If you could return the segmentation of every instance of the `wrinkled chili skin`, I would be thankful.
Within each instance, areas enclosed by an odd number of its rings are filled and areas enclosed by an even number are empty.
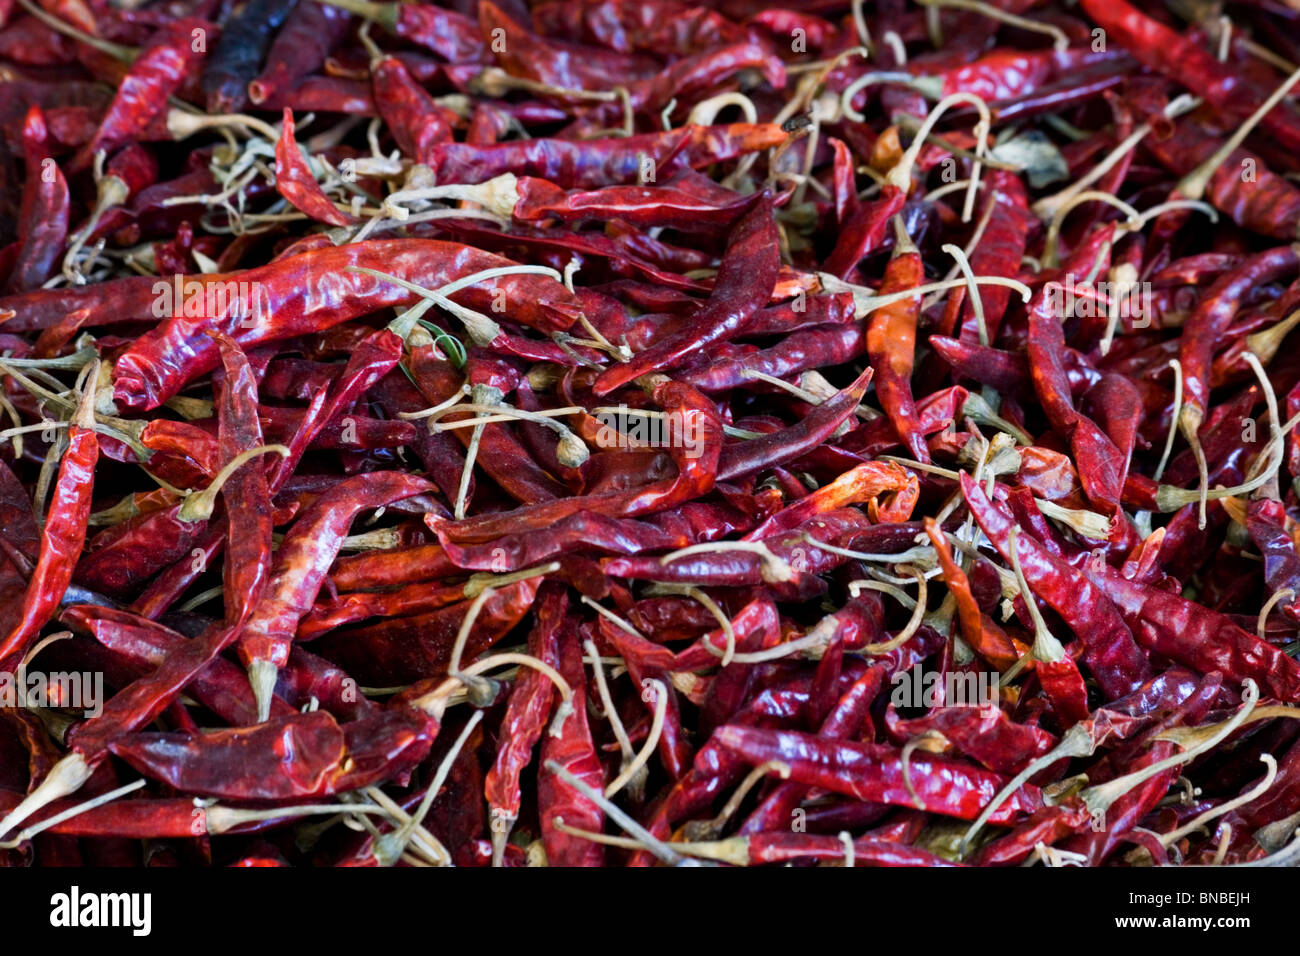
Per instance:
[[[123,689],[107,702],[101,714],[77,726],[69,738],[73,749],[93,760],[101,760],[113,739],[149,723],[176,695],[219,654],[245,634],[251,651],[265,650],[275,658],[283,648],[287,659],[288,639],[272,625],[297,625],[296,608],[319,590],[332,558],[310,544],[315,528],[323,524],[326,530],[366,507],[378,507],[427,490],[427,483],[413,476],[381,473],[360,476],[340,483],[315,502],[316,518],[311,522],[294,526],[301,531],[296,541],[287,541],[277,565],[287,570],[279,581],[272,580],[247,625],[241,628],[214,626],[167,655],[157,670]],[[336,534],[341,539],[347,528]]]
[[[503,534],[523,528],[537,529],[585,509],[614,517],[634,517],[663,510],[700,496],[712,488],[715,482],[722,442],[722,429],[714,404],[690,386],[670,380],[654,387],[652,399],[662,407],[681,416],[683,432],[689,432],[697,438],[688,448],[683,442],[669,450],[678,466],[677,476],[625,491],[613,491],[561,499],[515,510],[502,515],[490,515],[437,526],[450,540],[467,543],[491,541]]]
[[[232,596],[227,611],[227,623],[233,626],[241,623],[258,603],[269,576],[272,558],[272,530],[273,522],[271,494],[263,462],[255,460],[235,472],[223,487],[228,526],[224,573],[225,590]],[[227,336],[217,341],[222,351],[223,375],[219,392],[220,406],[218,441],[224,460],[231,461],[243,450],[263,445],[261,426],[257,413],[257,387],[254,372],[246,356]]]
[[[1293,272],[1300,261],[1300,254],[1294,246],[1282,246],[1257,254],[1226,273],[1207,290],[1188,319],[1179,343],[1179,359],[1182,364],[1185,407],[1198,410],[1202,415],[1209,407],[1209,371],[1214,348],[1235,314],[1242,297],[1255,286]]]
[[[133,141],[150,138],[151,124],[166,108],[168,97],[175,93],[203,60],[206,46],[194,42],[193,31],[202,30],[210,42],[220,33],[213,25],[199,19],[180,19],[169,24],[131,66],[119,85],[115,96],[92,139],[79,150],[71,166],[75,169],[87,169],[99,150],[112,151]]]
[[[204,67],[200,83],[206,95],[208,112],[239,112],[247,101],[247,87],[256,75],[262,59],[276,32],[297,5],[298,0],[249,0],[235,15],[225,22],[222,33]]]
[[[1169,77],[1205,99],[1210,105],[1236,120],[1244,120],[1259,104],[1254,90],[1229,68],[1196,43],[1146,15],[1123,0],[1082,0],[1082,10],[1116,42],[1147,66]],[[1292,150],[1300,148],[1300,116],[1291,104],[1283,104],[1264,117],[1261,126],[1283,146]]]
[[[312,2],[296,2],[283,25],[276,33],[265,56],[265,68],[248,83],[248,96],[254,105],[279,106],[278,99],[291,91],[298,81],[318,68],[332,49],[342,39],[350,19],[345,12],[329,5]]]
[[[536,671],[528,671],[512,689],[506,714],[502,722],[496,758],[485,779],[485,794],[491,813],[513,819],[518,817],[522,798],[519,778],[544,730],[553,705],[555,687],[548,677]],[[549,588],[540,598],[537,614],[537,622],[529,636],[529,652],[542,661],[558,659],[558,636],[567,608],[567,599],[563,590]]]
[[[695,127],[578,144],[558,139],[539,139],[471,147],[456,142],[435,147],[430,164],[439,182],[480,183],[506,172],[545,179],[564,189],[592,189],[612,185],[627,185],[637,182],[651,161],[659,178],[724,159],[776,146],[785,140],[785,133],[775,124],[735,124],[721,127]]]
[[[349,215],[340,210],[325,196],[299,147],[295,135],[292,109],[284,107],[280,137],[276,144],[275,157],[276,186],[278,190],[292,205],[312,218],[336,226],[349,225],[353,220]]]
[[[295,714],[252,727],[217,731],[199,735],[141,733],[124,736],[111,745],[112,752],[138,770],[183,791],[232,800],[250,800],[269,803],[325,797],[390,780],[417,765],[428,752],[438,727],[434,720],[412,709],[384,710],[371,717],[341,725],[325,711]]]
[[[21,247],[13,264],[5,290],[7,294],[40,288],[55,270],[58,258],[62,253],[68,232],[70,205],[69,187],[62,170],[51,155],[47,122],[39,107],[33,106],[28,112],[22,127],[22,140],[27,182],[24,189],[18,224]]]
[[[1109,700],[1120,697],[1145,681],[1150,673],[1150,666],[1122,617],[1122,609],[1112,603],[1107,591],[1049,553],[1028,534],[1018,534],[1016,538],[1017,553],[1027,579],[1038,595],[1069,623],[1084,646],[1084,658],[1092,674],[1102,685]],[[987,498],[977,484],[963,474],[962,489],[969,507],[980,527],[1002,554],[1009,560],[1010,534],[1017,525],[1006,513]]]
[[[718,731],[722,743],[742,755],[749,762],[781,759],[792,767],[791,779],[869,801],[914,805],[903,781],[901,752],[884,745],[822,739],[791,731],[769,731],[727,727]],[[913,756],[911,761],[913,786],[929,811],[964,819],[974,819],[1006,782],[1000,775],[941,758]],[[1042,797],[1037,788],[1025,783],[995,811],[990,821],[1007,822],[1042,807]]]
[[[0,708],[0,843],[66,816],[0,857],[13,865],[410,866],[446,860],[457,866],[661,865],[818,866],[1220,865],[1263,861],[1300,805],[1300,728],[1277,716],[1300,699],[1300,485],[1300,350],[1299,118],[1294,89],[1244,126],[1300,53],[1300,14],[1265,4],[1220,25],[1102,0],[1065,11],[1024,0],[997,4],[1056,36],[974,10],[803,0],[784,10],[682,0],[457,0],[451,5],[273,0],[124,9],[95,0],[37,0],[45,11],[97,38],[74,39],[0,0],[0,128],[0,671],[101,671],[111,692],[93,716],[52,681],[45,704]],[[959,98],[926,138],[916,135],[943,96]]]
[[[588,724],[586,683],[582,661],[582,648],[576,628],[570,619],[561,634],[557,655],[552,662],[574,691],[572,709],[558,729],[558,736],[549,733],[542,738],[541,757],[542,764],[537,787],[538,812],[549,864],[560,866],[602,866],[605,858],[605,848],[597,843],[574,837],[555,828],[557,819],[575,828],[599,831],[604,824],[604,814],[593,802],[551,771],[548,765],[557,764],[583,782],[597,789],[602,789],[605,783],[604,772],[595,749]]]
[[[729,235],[727,248],[708,301],[694,317],[692,327],[658,341],[627,362],[602,372],[592,388],[601,397],[649,372],[673,368],[690,353],[741,331],[757,310],[769,299],[779,271],[776,224],[770,198],[765,192],[757,198]]]
[[[382,307],[413,303],[417,295],[368,275],[346,271],[352,266],[367,267],[435,286],[464,275],[508,264],[506,260],[464,246],[431,240],[383,240],[307,253],[238,274],[239,287],[254,290],[242,295],[220,315],[198,315],[173,314],[117,359],[114,398],[128,408],[150,409],[175,393],[186,381],[211,369],[216,361],[216,347],[203,331],[226,331],[245,348],[306,333],[317,332]],[[508,276],[498,280],[519,321],[535,323],[540,329],[563,331],[571,325],[578,311],[562,288],[548,289],[555,281],[536,276]],[[132,284],[127,304],[141,320],[153,312],[157,299],[153,288]],[[473,287],[456,294],[467,306],[491,309],[489,292]],[[201,281],[205,306],[209,288],[230,280],[228,276],[204,276]],[[261,318],[246,329],[246,316]]]
[[[18,620],[0,645],[0,661],[17,663],[43,627],[54,615],[73,576],[76,559],[84,545],[90,511],[96,464],[99,457],[99,442],[93,429],[74,424],[70,430],[69,444],[60,463],[52,501],[40,539],[39,554],[27,586]]]

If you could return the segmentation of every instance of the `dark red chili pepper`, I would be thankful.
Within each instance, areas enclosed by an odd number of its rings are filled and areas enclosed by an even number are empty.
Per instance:
[[[779,259],[777,254],[775,221],[770,199],[765,193],[757,199],[733,229],[709,300],[693,320],[693,328],[662,339],[636,355],[629,361],[603,372],[593,387],[597,395],[603,395],[647,373],[672,368],[691,352],[741,332],[756,310],[767,302],[777,278]]]
[[[18,662],[44,625],[53,618],[73,575],[76,559],[84,545],[91,507],[95,468],[99,455],[99,443],[95,432],[94,410],[98,364],[92,367],[86,388],[69,427],[69,442],[60,462],[53,499],[41,533],[39,555],[27,585],[19,618],[0,644],[0,661]]]
[[[350,215],[340,210],[324,195],[295,139],[292,112],[287,106],[284,110],[280,138],[276,145],[276,162],[275,167],[277,190],[292,204],[311,218],[337,226],[347,225],[355,221]]]
[[[771,731],[754,728],[730,726],[717,730],[718,741],[753,764],[777,759],[791,766],[791,779],[868,801],[914,807],[919,799],[927,811],[964,819],[974,819],[1006,782],[1001,776],[984,769],[930,755],[914,754],[906,764],[899,751],[889,746],[838,739],[824,739],[792,731]],[[1033,784],[1023,784],[989,817],[992,822],[1010,822],[1043,806],[1042,793]],[[912,793],[905,783],[911,779]]]
[[[366,0],[313,0],[313,2],[325,2],[376,23],[395,35],[432,51],[451,63],[477,63],[483,60],[487,52],[487,46],[474,19],[453,9],[443,8],[430,5],[395,2],[370,2]]]
[[[439,526],[451,540],[461,542],[490,541],[504,534],[523,529],[541,529],[560,519],[584,510],[616,517],[632,517],[666,509],[698,497],[714,486],[722,443],[721,424],[712,404],[693,388],[672,380],[653,387],[652,398],[667,414],[676,416],[682,440],[673,442],[668,450],[678,467],[678,475],[632,489],[559,499],[499,515],[488,515]]]
[[[1017,555],[1026,577],[1041,598],[1067,622],[1083,644],[1083,658],[1110,700],[1123,695],[1146,679],[1150,672],[1149,665],[1117,609],[1108,598],[1106,590],[1090,582],[1087,577],[1048,553],[1029,534],[1018,534],[1016,538]],[[961,484],[967,504],[980,527],[1003,556],[1008,560],[1011,534],[1015,524],[1004,511],[988,499],[979,486],[963,474]]]
[[[254,105],[271,107],[278,105],[277,100],[292,90],[299,80],[318,69],[334,46],[342,39],[349,25],[349,16],[339,8],[316,2],[299,2],[294,4],[283,26],[278,30],[266,54],[264,70],[247,85],[248,97]]]
[[[538,814],[549,866],[601,866],[604,861],[604,850],[599,844],[569,835],[556,825],[560,821],[571,827],[599,833],[603,825],[603,812],[588,798],[552,771],[550,765],[558,765],[581,781],[599,790],[604,789],[604,774],[588,725],[586,704],[587,695],[582,646],[571,620],[561,628],[556,658],[551,662],[573,690],[572,708],[558,728],[557,735],[545,734],[542,739],[539,776],[537,787]]]
[[[430,94],[414,80],[406,66],[398,59],[390,56],[381,58],[371,68],[371,78],[374,101],[380,117],[388,126],[403,153],[422,163],[432,162],[432,148],[441,143],[452,142],[451,119],[446,115],[448,111],[438,105]]]
[[[193,31],[200,30],[211,39],[217,32],[213,25],[198,19],[181,19],[173,22],[157,34],[157,38],[142,50],[118,85],[116,94],[93,138],[78,151],[71,168],[77,170],[89,168],[96,153],[102,150],[109,152],[149,135],[152,125],[166,109],[168,97],[176,93],[202,60],[207,45],[194,42]]]
[[[218,351],[205,331],[226,331],[246,349],[258,344],[318,331],[376,309],[414,302],[419,296],[382,280],[348,270],[352,267],[367,267],[437,286],[458,277],[511,264],[507,260],[452,243],[423,240],[396,240],[370,242],[311,252],[230,276],[214,275],[173,283],[171,290],[135,284],[119,287],[121,299],[111,298],[103,289],[90,289],[94,300],[130,311],[142,320],[152,314],[162,294],[172,301],[171,317],[120,356],[115,365],[115,399],[129,407],[152,408],[176,392],[186,381],[214,367]],[[534,275],[507,275],[496,280],[496,291],[469,286],[452,297],[472,308],[490,309],[494,293],[512,304],[514,320],[557,332],[569,328],[580,309],[553,279]],[[219,295],[229,304],[223,312],[211,315],[208,305]]]
[[[437,731],[437,722],[416,710],[405,708],[384,711],[340,726],[333,716],[323,711],[290,715],[251,727],[209,732],[196,737],[182,734],[137,733],[124,736],[110,745],[113,753],[145,775],[155,777],[180,790],[220,798],[272,803],[323,797],[370,786],[394,778],[418,765],[428,752]]]
[[[577,143],[561,139],[538,139],[504,142],[482,147],[451,143],[438,146],[430,164],[438,182],[481,183],[507,172],[545,179],[564,189],[590,189],[670,178],[678,173],[780,145],[787,135],[777,124],[733,124],[729,126],[696,127]]]
[[[27,112],[22,131],[23,154],[28,184],[24,190],[18,226],[21,245],[10,271],[6,291],[10,293],[39,288],[55,271],[67,239],[70,203],[68,184],[60,167],[51,154],[46,121],[39,107],[34,106]]]
[[[228,525],[225,554],[224,583],[230,602],[226,609],[226,623],[236,627],[245,620],[259,602],[270,572],[271,556],[272,510],[270,490],[262,461],[255,459],[232,474],[222,488]],[[257,393],[253,370],[236,344],[225,335],[217,339],[221,348],[224,374],[220,389],[219,440],[223,459],[230,461],[243,451],[261,446],[263,442],[257,411]]]
[[[1178,425],[1190,439],[1199,429],[1209,406],[1209,373],[1215,345],[1234,317],[1242,297],[1254,287],[1292,273],[1300,262],[1300,254],[1294,246],[1282,246],[1258,253],[1222,275],[1208,290],[1185,325],[1179,346],[1179,359],[1182,366],[1183,384],[1183,403]]]
[[[1192,40],[1146,15],[1123,0],[1085,0],[1082,4],[1085,13],[1106,32],[1107,36],[1149,68],[1164,74],[1205,99],[1210,106],[1239,122],[1249,116],[1263,98],[1228,67]],[[1294,150],[1300,147],[1300,115],[1293,106],[1284,103],[1263,117],[1262,126],[1284,148]]]
[[[201,83],[207,98],[207,108],[210,113],[238,112],[247,101],[248,85],[255,77],[274,35],[295,7],[297,0],[250,0],[224,23],[222,33],[204,67]]]
[[[1029,307],[1029,338],[1026,346],[1034,388],[1053,426],[1069,440],[1079,467],[1080,478],[1091,501],[1110,514],[1116,511],[1128,466],[1127,458],[1107,435],[1090,419],[1075,409],[1063,363],[1064,338],[1060,323],[1051,308],[1051,295],[1046,291],[1037,295]]]

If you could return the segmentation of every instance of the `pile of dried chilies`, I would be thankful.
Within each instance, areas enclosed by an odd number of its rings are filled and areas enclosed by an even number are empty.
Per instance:
[[[1300,859],[1300,338],[1300,12],[1293,3],[1131,4],[1122,0],[792,0],[763,10],[737,0],[451,0],[447,6],[367,0],[0,0],[0,860],[6,865],[1291,865]]]

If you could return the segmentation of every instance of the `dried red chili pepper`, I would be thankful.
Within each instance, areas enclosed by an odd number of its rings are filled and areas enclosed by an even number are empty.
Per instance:
[[[224,23],[222,33],[204,67],[201,83],[207,98],[208,111],[214,113],[235,112],[243,107],[247,99],[248,85],[255,77],[274,35],[295,7],[297,0],[251,0]]]
[[[60,461],[53,499],[41,533],[39,555],[27,586],[19,618],[0,644],[0,661],[19,661],[41,629],[54,616],[73,575],[76,559],[84,545],[94,487],[94,473],[99,454],[99,443],[95,431],[94,408],[99,365],[95,362],[89,370],[85,389],[69,427],[69,444]]]
[[[597,395],[604,395],[648,373],[672,368],[691,352],[741,332],[756,310],[767,302],[777,278],[779,259],[777,254],[775,218],[769,197],[765,194],[757,199],[733,229],[709,300],[693,320],[693,327],[658,341],[626,362],[602,372],[593,387]]]
[[[23,152],[27,178],[18,225],[21,244],[10,269],[6,291],[12,293],[38,288],[52,275],[67,240],[70,204],[68,185],[63,173],[51,152],[46,121],[39,107],[34,106],[27,112],[22,131]]]
[[[572,709],[566,714],[555,735],[543,735],[537,789],[538,812],[548,863],[555,866],[601,866],[605,856],[601,845],[568,835],[557,826],[561,821],[569,827],[599,832],[603,824],[603,814],[599,807],[552,771],[549,767],[556,764],[583,782],[599,790],[605,785],[604,773],[588,727],[586,703],[587,697],[581,646],[573,622],[568,622],[561,629],[555,662],[556,668],[573,690]]]

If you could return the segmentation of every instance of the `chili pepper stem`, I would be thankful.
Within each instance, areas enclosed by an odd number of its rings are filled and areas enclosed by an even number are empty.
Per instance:
[[[284,445],[275,444],[261,446],[242,452],[226,464],[217,475],[209,486],[202,491],[187,497],[178,512],[177,519],[189,522],[205,521],[210,519],[215,506],[216,497],[227,480],[241,467],[253,458],[269,453],[287,457],[291,454],[290,449]]]
[[[1264,117],[1284,99],[1287,94],[1300,80],[1300,69],[1290,75],[1260,106],[1247,120],[1235,129],[1222,146],[1196,168],[1181,179],[1175,189],[1176,194],[1198,201],[1203,197],[1213,175],[1241,145]],[[1300,225],[1297,225],[1297,236],[1300,236]]]
[[[455,282],[438,290],[431,289],[412,283],[390,274],[358,266],[350,266],[348,271],[369,275],[390,282],[408,290],[431,299],[440,307],[454,315],[464,323],[471,337],[478,346],[488,346],[501,332],[499,325],[484,315],[454,302],[446,296]]]
[[[256,131],[272,143],[278,142],[280,135],[279,131],[259,118],[245,114],[227,114],[219,115],[193,114],[182,110],[172,109],[167,112],[167,127],[170,135],[176,140],[183,140],[205,129],[243,127]]]
[[[483,717],[483,710],[475,710],[440,764],[417,811],[407,823],[392,833],[383,836],[374,842],[373,854],[381,866],[390,866],[403,854],[415,828],[421,825],[450,772],[452,766],[472,733]]]
[[[92,48],[128,65],[134,62],[140,54],[139,49],[111,42],[87,33],[46,12],[29,0],[17,0],[26,12],[54,31]]]
[[[383,3],[370,0],[314,0],[320,3],[347,11],[365,19],[376,23],[390,32],[396,29],[400,13],[401,3]]]
[[[692,821],[687,824],[685,830],[690,842],[703,842],[716,840],[754,787],[774,773],[782,780],[789,780],[792,770],[790,764],[777,758],[754,766],[733,793],[717,816],[707,821]]]
[[[1190,733],[1184,732],[1181,741],[1167,732],[1156,739],[1171,739],[1182,748],[1183,752],[1152,764],[1140,770],[1082,791],[1080,797],[1092,816],[1095,824],[1104,828],[1106,812],[1115,801],[1146,780],[1167,770],[1187,763],[1216,746],[1247,720],[1259,699],[1259,690],[1254,681],[1247,677],[1242,694],[1242,706],[1232,718],[1210,728],[1194,728]],[[1203,738],[1189,746],[1182,746],[1194,735]]]
[[[661,737],[667,710],[668,696],[668,689],[660,680],[650,679],[649,684],[653,686],[655,695],[655,708],[651,729],[641,749],[630,763],[626,764],[615,779],[606,787],[605,796],[612,797],[638,776],[647,763]]]
[[[21,831],[13,838],[0,844],[0,849],[12,849],[41,833],[83,813],[97,808],[145,786],[146,781],[141,779],[108,792],[65,810]]]
[[[977,159],[974,163],[962,214],[962,222],[969,222],[972,214],[975,194],[978,188],[982,159],[987,149],[987,137],[992,124],[991,114],[984,100],[972,93],[960,92],[941,99],[927,115],[908,149],[887,175],[886,180],[889,185],[902,191],[905,195],[911,191],[913,167],[928,136],[938,121],[946,111],[957,104],[964,103],[975,106],[979,116],[975,129]]]
[[[1094,728],[1091,721],[1082,721],[1072,726],[1051,750],[1031,761],[1003,787],[983,809],[967,830],[959,845],[959,855],[965,857],[971,842],[1000,806],[1036,774],[1064,758],[1078,758],[1090,756],[1096,751],[1099,742],[1094,739]]]
[[[259,723],[263,723],[269,720],[274,691],[278,676],[278,666],[271,661],[260,659],[255,659],[249,663],[247,670],[249,683],[254,695]]]
[[[1259,784],[1235,798],[1202,813],[1184,825],[1159,837],[1159,842],[1167,848],[1172,846],[1184,837],[1203,827],[1207,823],[1259,798],[1271,788],[1276,779],[1278,767],[1276,759],[1270,754],[1260,754],[1260,759],[1266,766],[1265,776]]]
[[[400,204],[435,199],[469,201],[483,206],[494,215],[508,222],[511,218],[520,198],[517,186],[517,177],[509,172],[476,185],[450,184],[420,188],[399,190],[387,196],[384,201],[384,208],[387,215],[399,221],[405,220],[411,212]]]
[[[481,659],[469,665],[459,672],[451,675],[432,690],[411,702],[411,706],[440,721],[455,692],[467,683],[466,679],[505,664],[516,664],[529,667],[541,673],[553,682],[561,694],[562,702],[557,711],[553,732],[572,711],[572,689],[566,680],[553,667],[530,655],[512,652],[501,652]]]
[[[687,862],[668,845],[652,835],[620,808],[609,800],[600,792],[579,779],[554,760],[548,760],[545,765],[547,770],[555,774],[598,806],[621,827],[639,841],[640,845],[656,856],[663,862],[674,866]]]
[[[37,788],[30,793],[0,821],[0,839],[6,836],[32,815],[54,801],[75,794],[93,775],[94,770],[80,752],[72,751],[57,762]]]
[[[816,273],[824,290],[831,293],[850,292],[855,297],[856,317],[863,318],[878,308],[922,294],[967,286],[966,278],[925,284],[896,293],[877,295],[868,288],[851,284],[826,273]],[[975,281],[980,284],[1003,286],[1020,292],[1023,301],[1028,302],[1032,296],[1032,289],[1017,280],[994,276],[976,276]]]
[[[78,285],[86,283],[85,277],[76,265],[78,255],[89,237],[98,226],[102,218],[107,211],[124,203],[129,196],[129,187],[119,176],[107,176],[98,181],[98,200],[85,223],[69,241],[68,248],[63,260],[62,274],[70,282]],[[103,151],[97,154],[97,163],[102,163]]]

